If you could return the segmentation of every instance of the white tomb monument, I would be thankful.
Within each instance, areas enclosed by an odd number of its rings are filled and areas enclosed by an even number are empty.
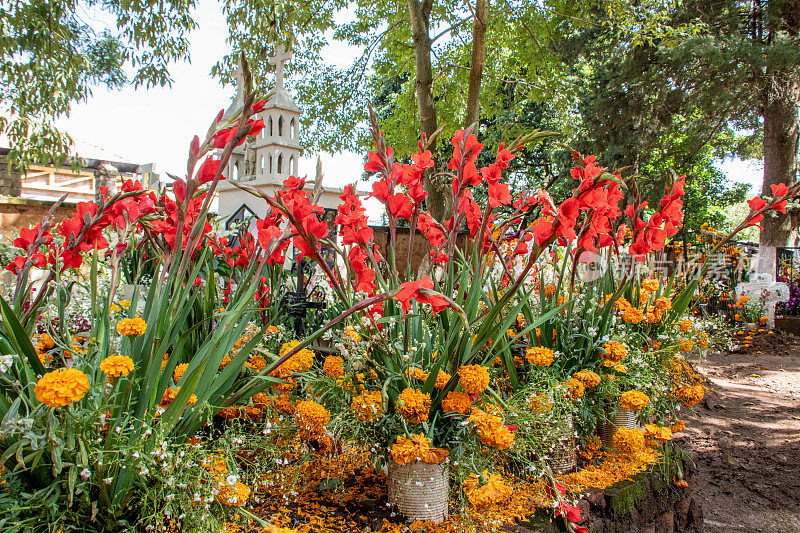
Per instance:
[[[234,149],[225,172],[226,180],[220,182],[217,188],[219,202],[220,232],[231,231],[240,223],[252,216],[264,217],[267,209],[266,201],[241,190],[230,182],[239,181],[259,189],[272,196],[282,186],[282,182],[291,175],[297,176],[302,148],[300,141],[300,110],[284,86],[284,63],[292,58],[292,53],[279,44],[275,55],[269,59],[269,63],[275,65],[276,70],[274,91],[263,110],[251,118],[262,118],[266,126],[257,137],[250,137],[240,146]],[[340,200],[341,189],[324,187],[318,204],[326,210],[326,218],[332,218]],[[231,105],[226,112],[226,116],[232,115],[244,105],[244,87],[243,76],[240,68],[237,72],[237,93]],[[314,187],[313,180],[307,180],[305,190],[312,191]]]
[[[768,327],[773,329],[775,317],[775,308],[777,303],[788,301],[789,297],[789,288],[786,283],[778,282],[774,282],[772,274],[760,273],[751,273],[751,282],[739,283],[736,287],[736,297],[745,296],[749,297],[751,301],[756,301],[763,297],[763,301],[766,309],[766,315],[768,318]]]

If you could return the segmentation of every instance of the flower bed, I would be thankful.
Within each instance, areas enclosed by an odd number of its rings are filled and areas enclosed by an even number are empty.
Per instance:
[[[207,212],[232,150],[265,126],[250,116],[264,105],[249,90],[242,113],[215,118],[205,140],[192,140],[186,177],[159,196],[128,181],[116,195],[102,189],[98,202],[80,203],[74,216],[55,226],[49,218],[14,241],[21,253],[8,266],[18,279],[0,302],[0,414],[4,420],[1,446],[7,490],[3,520],[69,530],[219,530],[247,520],[269,529],[321,523],[332,498],[345,498],[336,520],[389,520],[387,527],[401,527],[384,499],[387,472],[436,470],[439,495],[450,513],[436,512],[441,528],[494,527],[526,518],[539,505],[571,533],[584,532],[576,491],[624,480],[658,461],[659,451],[683,426],[679,413],[703,399],[704,383],[685,358],[726,334],[720,321],[694,313],[699,280],[679,286],[675,279],[645,270],[646,259],[662,250],[681,225],[684,177],[673,180],[654,209],[639,199],[635,179],[599,165],[594,157],[572,152],[574,189],[558,202],[545,190],[512,193],[503,175],[518,149],[553,134],[539,131],[495,147],[492,162],[478,170],[476,160],[485,147],[470,129],[454,133],[450,160],[439,168],[426,138],[406,162],[396,160],[373,114],[371,128],[374,144],[364,171],[374,176],[371,195],[383,204],[388,222],[389,246],[378,248],[355,186],[344,187],[332,229],[305,180],[290,175],[274,195],[234,182],[268,204],[266,215],[232,239],[215,233]],[[302,338],[293,338],[280,296],[288,275],[285,264],[313,261],[328,289],[325,323]],[[772,198],[750,200],[751,211],[735,231],[757,224],[769,210],[782,210],[800,188],[775,185]],[[396,229],[409,225],[409,255],[417,238],[429,247],[419,271],[397,269]],[[424,209],[426,180],[447,183],[452,191],[450,217],[440,222]],[[630,421],[606,435],[607,455],[598,457],[597,434],[623,413]],[[392,483],[393,501],[411,501],[416,483]],[[408,520],[426,516],[424,497],[404,506]],[[556,476],[552,467],[570,471],[577,445],[585,453],[580,471]],[[28,278],[33,267],[44,271],[43,282],[33,285]],[[333,352],[318,354],[310,347],[322,340]],[[335,252],[335,264],[323,258],[323,243]],[[732,238],[720,238],[710,255]]]

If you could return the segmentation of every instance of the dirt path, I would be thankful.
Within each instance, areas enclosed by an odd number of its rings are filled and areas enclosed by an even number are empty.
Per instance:
[[[770,335],[763,333],[756,336],[751,347],[713,355],[698,364],[698,368],[708,377],[713,389],[698,407],[698,414],[686,416],[688,428],[681,440],[696,452],[700,474],[695,492],[703,507],[706,533],[800,532],[800,338],[780,334]]]

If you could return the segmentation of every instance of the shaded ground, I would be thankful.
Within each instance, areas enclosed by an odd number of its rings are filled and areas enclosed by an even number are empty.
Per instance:
[[[713,389],[697,407],[698,414],[686,416],[688,428],[679,441],[686,443],[697,452],[699,475],[695,492],[704,509],[706,533],[740,532],[751,533],[770,531],[800,532],[800,339],[791,335],[756,333],[750,347],[742,346],[727,353],[713,354],[698,364],[698,368],[707,376]]]

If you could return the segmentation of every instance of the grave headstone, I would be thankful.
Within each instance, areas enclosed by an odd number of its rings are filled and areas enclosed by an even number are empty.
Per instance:
[[[768,318],[767,326],[773,329],[775,321],[775,308],[777,303],[788,301],[789,295],[789,286],[785,283],[779,282],[775,282],[771,274],[763,273],[757,274],[755,273],[751,275],[751,281],[737,284],[736,289],[737,297],[743,296],[747,296],[752,300],[762,299],[766,309],[766,315]]]

